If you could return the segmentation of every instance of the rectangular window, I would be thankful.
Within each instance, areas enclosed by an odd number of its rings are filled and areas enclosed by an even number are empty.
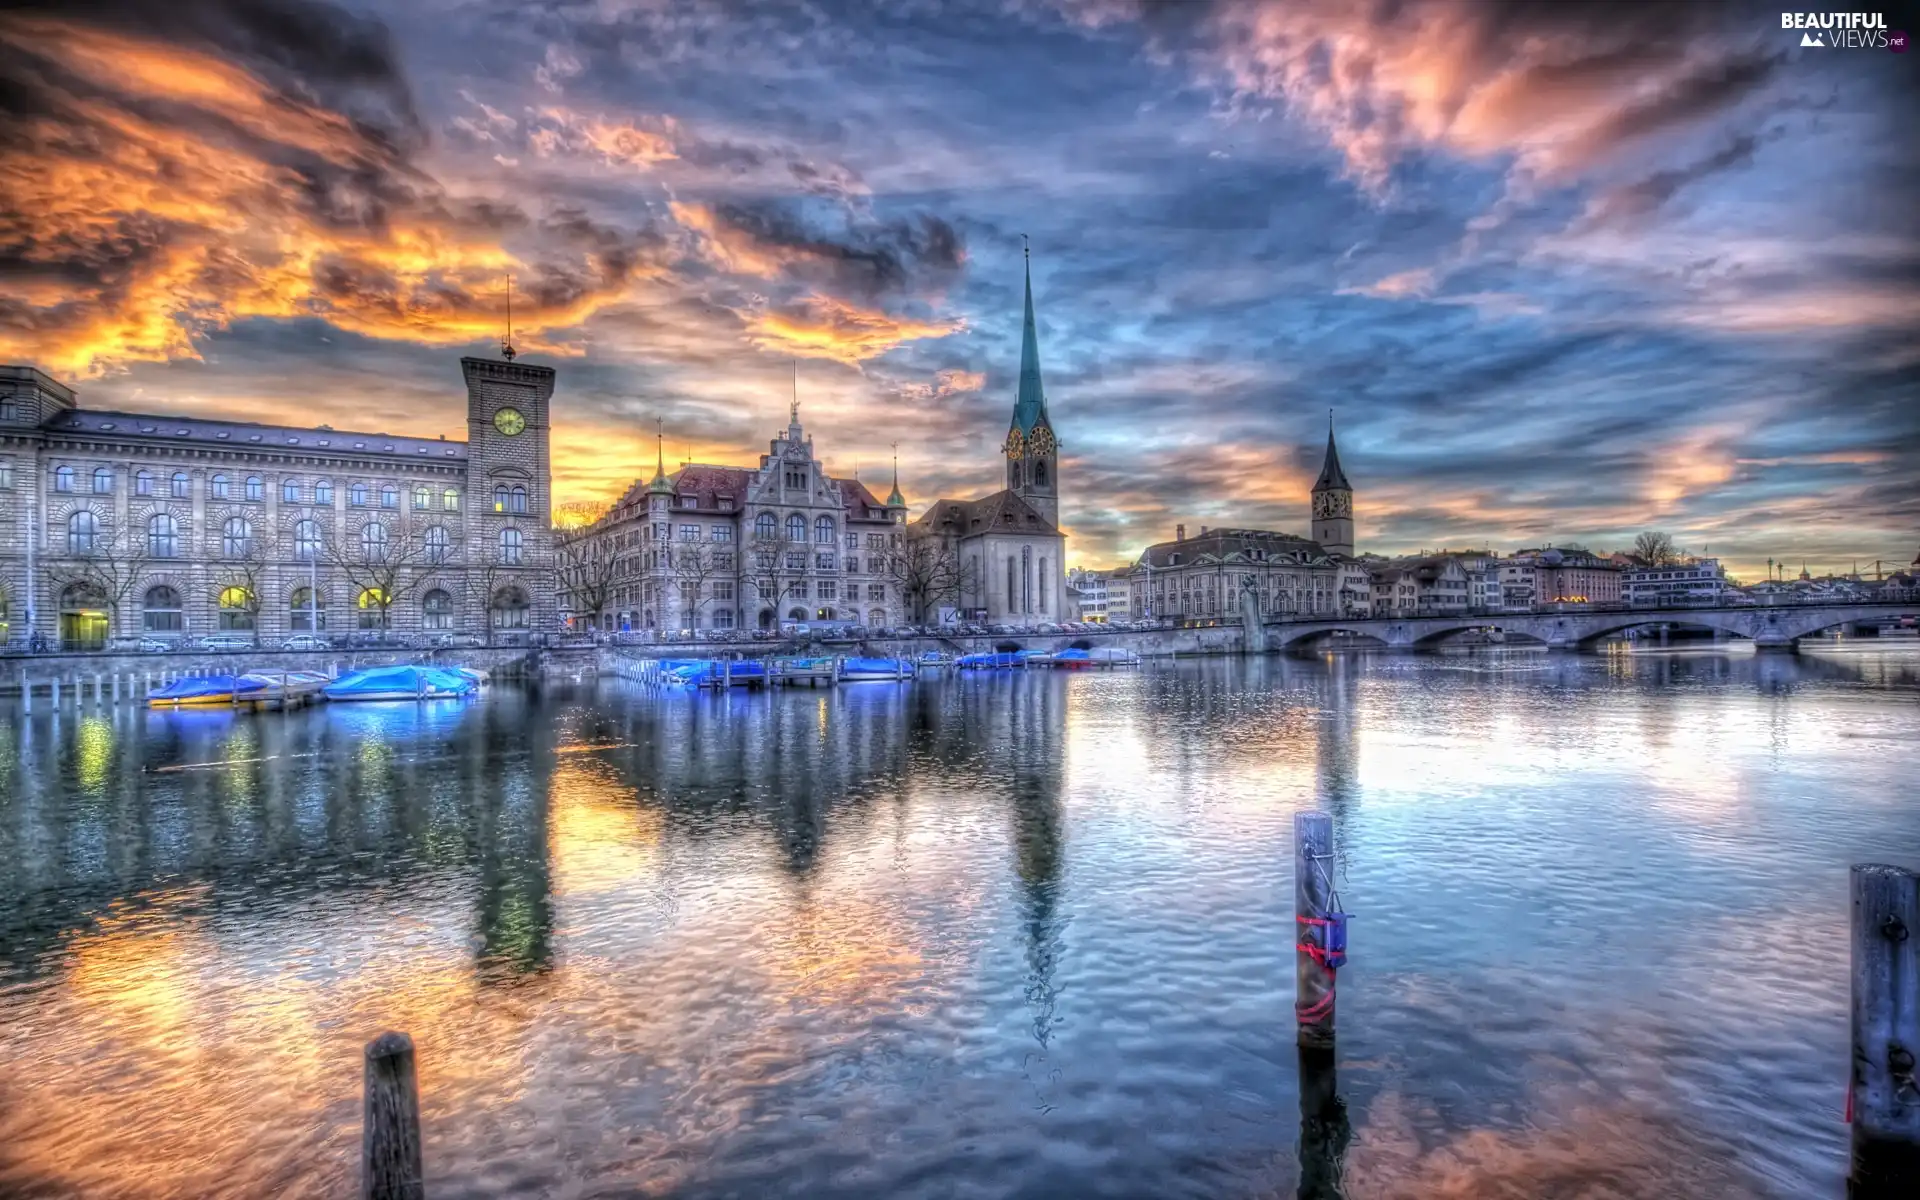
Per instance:
[[[837,598],[837,585],[835,581],[829,580],[823,580],[818,583],[818,597],[823,600],[832,600]]]
[[[867,535],[867,546],[869,550],[877,549],[881,549],[885,547],[884,535],[875,533],[871,533]]]
[[[713,565],[716,571],[730,571],[734,569],[734,561],[733,554],[729,551],[716,551],[713,555]]]
[[[718,629],[730,629],[734,627],[734,615],[732,609],[719,609],[713,613],[713,626]]]
[[[228,499],[230,495],[228,479],[222,475],[216,475],[211,479],[210,489],[212,498],[221,500]]]
[[[293,480],[285,480],[282,486],[282,500],[286,503],[293,503],[298,502],[300,494],[298,481]]]
[[[732,601],[734,597],[734,584],[730,581],[715,581],[712,585],[712,599],[719,601]]]
[[[0,488],[9,488],[13,487],[12,466],[11,462],[0,462]]]
[[[869,584],[867,591],[867,597],[869,601],[876,602],[881,602],[885,600],[885,589],[884,585],[878,584]]]
[[[679,526],[679,540],[686,542],[700,541],[701,526],[688,524]]]
[[[720,525],[712,528],[710,532],[711,540],[715,542],[731,542],[733,538],[733,528],[728,525]]]
[[[859,573],[859,560],[854,557],[848,557],[845,561],[845,570],[849,573]]]
[[[13,400],[0,400],[0,421],[13,421],[19,419],[19,409]]]
[[[787,569],[797,571],[806,569],[806,554],[798,552],[789,552],[785,559]]]
[[[817,569],[824,570],[830,570],[834,569],[834,556],[829,553],[824,553],[816,555],[816,563]]]
[[[806,486],[806,475],[804,471],[788,470],[785,474],[785,486],[789,489],[797,489],[804,490]]]

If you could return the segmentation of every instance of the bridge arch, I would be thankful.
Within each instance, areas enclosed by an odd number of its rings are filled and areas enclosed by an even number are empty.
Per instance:
[[[1369,629],[1363,624],[1350,624],[1340,623],[1297,629],[1284,625],[1268,625],[1267,630],[1268,649],[1289,653],[1299,653],[1316,641],[1337,637],[1340,641],[1352,644],[1353,648],[1384,649],[1391,645],[1383,630],[1378,628]]]

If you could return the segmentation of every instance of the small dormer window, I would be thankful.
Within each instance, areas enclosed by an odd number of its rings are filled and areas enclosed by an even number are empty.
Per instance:
[[[102,431],[110,431],[115,428],[115,424],[112,422],[102,422],[99,427]]]
[[[250,435],[249,440],[251,442],[257,443],[261,441],[261,435],[256,434],[254,435]]]
[[[230,438],[231,434],[227,431],[221,431],[216,434],[216,438],[224,440]]]
[[[317,444],[321,447],[326,447],[330,445],[330,440],[323,438],[318,440]]]

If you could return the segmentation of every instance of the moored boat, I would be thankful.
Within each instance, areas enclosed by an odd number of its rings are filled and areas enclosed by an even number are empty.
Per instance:
[[[916,674],[915,664],[905,659],[889,658],[851,657],[843,660],[840,665],[840,679],[845,682],[874,681],[894,681],[914,678]]]
[[[182,678],[149,692],[146,699],[149,707],[172,707],[233,704],[237,699],[242,701],[258,698],[268,687],[263,681],[249,676],[211,675]]]
[[[394,665],[370,668],[348,673],[325,687],[322,692],[331,701],[380,701],[433,699],[467,696],[478,690],[478,684],[469,676],[450,669],[412,665]]]

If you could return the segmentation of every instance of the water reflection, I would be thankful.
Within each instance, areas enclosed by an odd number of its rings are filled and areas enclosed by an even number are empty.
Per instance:
[[[1845,1068],[1844,980],[1805,978],[1824,928],[1844,928],[1844,863],[1920,842],[1907,794],[1919,760],[1920,657],[1853,653],[1778,659],[1721,655],[1208,661],[1132,673],[1005,675],[757,695],[661,696],[620,684],[431,706],[345,705],[293,715],[48,709],[0,722],[0,1193],[172,1196],[337,1195],[354,1170],[360,1044],[384,1027],[409,1029],[421,1047],[429,1172],[450,1195],[939,1196],[958,1184],[984,1195],[1802,1195],[1834,1192],[1846,1159],[1832,1081]],[[1340,1067],[1298,1057],[1291,1032],[1291,812],[1314,804],[1333,812],[1356,957],[1343,974]]]

